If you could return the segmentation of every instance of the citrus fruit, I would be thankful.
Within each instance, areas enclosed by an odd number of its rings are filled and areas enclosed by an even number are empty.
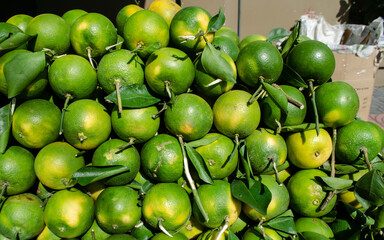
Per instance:
[[[242,236],[242,239],[245,240],[260,240],[265,239],[265,238],[262,233],[257,230],[253,227],[249,227],[244,233]],[[265,234],[268,238],[267,239],[277,240],[281,240],[283,239],[277,232],[277,231],[271,228],[267,227],[263,227]]]
[[[202,137],[209,132],[212,126],[213,122],[213,115],[212,110],[209,104],[202,98],[197,95],[190,93],[184,93],[177,96],[173,104],[169,107],[168,107],[164,113],[164,120],[166,128],[175,136],[182,136],[186,141],[190,141],[198,139]]]
[[[29,15],[25,14],[15,14],[6,20],[6,23],[8,23],[12,24],[16,26],[24,32],[25,32],[27,25],[29,22],[29,21],[33,19],[33,17]]]
[[[328,239],[333,239],[334,235],[332,230],[328,224],[323,220],[319,218],[313,217],[300,217],[296,219],[295,220],[295,224],[296,230],[297,232],[302,234],[305,236],[307,236],[307,234],[311,234],[316,233],[323,236]],[[312,236],[313,235],[308,235],[308,236]],[[313,237],[316,236],[315,234]]]
[[[107,52],[106,48],[116,43],[117,35],[117,31],[113,23],[105,16],[99,13],[86,13],[76,19],[74,23],[71,26],[70,39],[72,47],[76,54],[87,58],[91,57],[94,58],[98,58],[102,56]]]
[[[353,121],[356,117],[357,113],[359,109],[359,97],[355,89],[351,85],[346,82],[340,81],[335,82],[328,82],[323,84],[316,88],[315,93],[315,99],[320,122],[324,123],[328,127],[334,128],[338,128],[347,124]]]
[[[249,160],[254,174],[270,174],[274,172],[275,168],[277,172],[277,167],[281,165],[286,161],[287,155],[287,146],[283,137],[279,134],[273,132],[272,130],[264,128],[259,128],[254,130],[252,134],[245,138],[245,144]]]
[[[105,239],[106,240],[135,240],[136,238],[131,235],[127,234],[114,234]]]
[[[208,42],[212,42],[214,35],[215,34],[211,32],[207,33],[208,29],[208,24],[211,18],[210,13],[201,7],[193,6],[183,8],[176,13],[173,18],[169,29],[171,42],[177,48],[189,54],[199,52],[203,50],[206,44],[204,36]]]
[[[16,145],[12,145],[2,154],[0,154],[0,192],[5,189],[5,195],[12,195],[19,194],[25,192],[31,188],[35,182],[36,178],[34,168],[34,161],[35,157],[30,151],[25,148]]]
[[[13,115],[12,122],[12,135],[20,144],[28,148],[39,149],[50,143],[54,142],[59,136],[61,113],[58,107],[48,100],[42,99],[32,99],[24,102],[17,107]]]
[[[100,181],[95,181],[97,182],[88,183],[90,184],[86,185],[86,193],[92,197],[94,201],[95,200],[96,200],[100,194],[107,186],[104,182]]]
[[[126,184],[130,182],[134,179],[140,168],[140,156],[138,150],[132,145],[124,149],[120,149],[118,148],[127,144],[128,143],[120,139],[109,139],[97,147],[93,154],[92,159],[92,165],[95,166],[121,165],[128,167],[129,171],[111,177],[105,180],[106,185],[122,185]]]
[[[37,98],[41,96],[46,89],[46,87],[48,84],[47,72],[47,68],[39,74],[28,86],[17,95],[17,100],[24,100],[28,99]],[[4,69],[5,64],[7,63],[14,57],[19,53],[26,53],[30,51],[23,49],[15,49],[6,53],[0,57],[0,92],[6,96],[8,95],[8,85],[7,80],[5,76]]]
[[[214,125],[219,132],[231,138],[235,138],[236,134],[240,138],[244,138],[250,135],[258,126],[260,122],[260,107],[257,101],[251,104],[247,104],[251,98],[251,94],[245,91],[241,90],[231,90],[219,96],[215,102],[213,106],[213,119]]]
[[[171,0],[156,0],[151,3],[150,4],[147,9],[158,13],[165,19],[168,25],[169,27],[174,16],[181,8],[177,3]]]
[[[83,236],[82,234],[81,240],[88,240],[101,239],[105,239],[112,235],[106,232],[102,229],[101,228],[98,223],[96,219],[93,222],[93,223],[91,226]]]
[[[63,122],[63,133],[67,142],[79,149],[85,150],[94,149],[108,139],[112,129],[111,124],[111,118],[102,104],[90,99],[81,99],[73,102],[67,107]]]
[[[74,184],[71,180],[72,175],[79,169],[85,165],[85,159],[81,156],[76,156],[79,152],[78,150],[66,142],[54,142],[47,145],[40,150],[36,156],[34,166],[35,171],[36,175],[41,182],[46,186],[52,189],[58,190],[66,188]]]
[[[348,204],[352,206],[357,209],[362,208],[362,207],[361,203],[357,200],[355,196],[354,191],[346,190],[339,193],[338,194],[338,201],[340,201]]]
[[[85,98],[89,97],[95,90],[97,85],[97,74],[90,63],[84,58],[78,55],[69,54],[56,59],[51,65],[48,72],[48,77],[49,83],[51,87],[55,94],[62,98],[78,99]]]
[[[153,228],[159,229],[160,226],[170,233],[174,233],[183,227],[189,219],[191,214],[191,203],[188,195],[186,191],[176,183],[158,183],[149,189],[147,193],[145,194],[142,205],[142,214],[146,222],[148,222]]]
[[[140,108],[123,108],[121,114],[118,111],[117,105],[112,109],[111,118],[112,127],[115,133],[122,139],[126,141],[132,141],[132,140],[136,143],[142,143],[147,141],[154,136],[157,132],[160,126],[160,118],[153,118],[153,114],[154,115],[158,113],[157,106],[152,106]]]
[[[178,232],[179,233],[174,234],[171,236],[169,236],[164,233],[160,232],[161,233],[157,233],[150,239],[153,240],[173,240],[171,239],[180,240],[188,240],[188,238],[184,235],[183,234]],[[163,1],[161,0],[155,0],[158,1]]]
[[[162,133],[155,136],[149,140],[142,146],[141,151],[141,169],[143,173],[146,176],[151,179],[160,182],[174,182],[178,180],[183,174],[183,162],[182,151],[179,143],[177,139],[170,135]]]
[[[69,26],[73,26],[72,25],[77,19],[78,18],[83,15],[87,14],[88,12],[82,9],[72,9],[70,10],[69,10],[64,13],[63,12],[62,18],[67,22]]]
[[[205,229],[205,227],[198,222],[194,217],[193,215],[192,215],[185,226],[178,232],[182,234],[185,236],[189,239],[193,239],[198,237]]]
[[[194,87],[198,93],[206,97],[215,99],[222,94],[230,90],[234,87],[235,83],[225,81],[221,81],[216,83],[214,82],[218,79],[212,75],[206,72],[202,64],[200,57],[195,60],[195,76]],[[233,74],[236,80],[237,75],[237,71],[235,63],[229,55],[222,51],[221,50],[220,56],[224,58],[229,64],[232,68]]]
[[[236,61],[240,50],[239,48],[234,41],[227,37],[217,37],[216,34],[212,41],[212,45],[216,48],[224,52],[229,55],[232,59],[234,61]]]
[[[97,78],[100,85],[103,90],[108,94],[122,87],[133,84],[140,84],[144,83],[144,72],[143,68],[144,64],[140,57],[133,53],[125,49],[121,49],[107,54],[102,57],[98,65],[97,74]]]
[[[258,34],[250,34],[245,37],[240,41],[238,47],[239,45],[239,49],[241,49],[247,45],[248,43],[259,40],[266,41],[267,39],[264,35]]]
[[[217,37],[226,37],[230,39],[237,45],[239,45],[239,38],[236,32],[231,28],[226,26],[222,26],[219,30],[216,31],[214,36]]]
[[[260,79],[263,78],[265,82],[269,83],[273,83],[277,81],[281,74],[283,69],[283,59],[280,53],[276,47],[272,44],[266,41],[261,40],[257,40],[248,44],[240,50],[236,63],[238,74],[240,79],[247,85],[251,87],[257,87],[260,82]]]
[[[213,179],[222,179],[228,176],[234,172],[238,164],[238,152],[236,151],[232,159],[229,158],[234,150],[235,145],[233,141],[229,138],[224,135],[217,133],[209,133],[200,139],[203,140],[213,138],[217,138],[216,140],[206,145],[200,146],[195,149],[201,155],[212,178]]]
[[[44,214],[44,220],[47,226],[53,233],[61,238],[72,238],[79,237],[87,231],[94,221],[94,202],[92,198],[86,194],[75,188],[67,189],[56,192],[50,197],[45,207]]]
[[[288,210],[290,199],[288,191],[285,185],[281,184],[281,185],[277,183],[275,178],[269,175],[260,175],[260,179],[261,183],[265,185],[271,193],[271,200],[267,208],[266,216],[264,215],[257,211],[257,210],[246,204],[243,204],[243,210],[246,215],[251,219],[255,221],[267,221],[273,218],[278,216]]]
[[[331,137],[325,129],[321,128],[320,127],[318,136],[315,129],[306,130],[289,134],[285,139],[287,144],[288,156],[289,161],[294,165],[302,169],[316,168],[320,166],[329,159],[332,153],[332,141]]]
[[[337,134],[335,149],[335,154],[337,161],[342,163],[355,164],[365,164],[365,158],[363,152],[363,148],[365,148],[367,152],[368,157],[368,161],[372,161],[377,155],[381,151],[382,147],[381,135],[374,126],[366,121],[362,120],[354,120],[346,125],[338,129]]]
[[[195,202],[193,202],[193,216],[204,226],[210,228],[215,228],[220,226],[226,221],[228,221],[229,226],[233,224],[239,216],[241,212],[241,202],[233,197],[231,193],[230,185],[227,181],[223,180],[214,180],[214,184],[203,184],[199,186],[197,190],[200,197],[201,203],[209,218],[210,219],[206,222]]]
[[[290,199],[290,208],[300,216],[307,217],[320,217],[325,215],[331,211],[335,205],[337,198],[335,195],[332,199],[324,210],[321,210],[321,206],[323,202],[327,196],[327,192],[323,188],[321,184],[315,179],[318,177],[327,177],[326,173],[318,169],[304,169],[298,171],[292,175],[288,182],[287,187],[289,193]]]
[[[289,126],[302,124],[306,116],[307,110],[307,106],[306,99],[303,93],[298,89],[292,86],[288,85],[280,85],[280,88],[290,97],[300,102],[303,106],[303,109],[297,106],[290,102],[288,102],[287,113],[281,110],[281,109],[275,102],[272,98],[267,96],[262,99],[260,103],[261,113],[261,120],[263,124],[272,129],[278,129],[279,125],[284,126]]]
[[[169,47],[165,47],[155,51],[151,54],[146,62],[145,69],[145,76],[146,82],[151,89],[158,94],[164,96],[168,96],[170,91],[177,95],[186,92],[191,85],[194,79],[195,75],[195,71],[194,66],[190,58],[182,51],[178,49]]]
[[[44,211],[41,200],[35,195],[30,193],[23,193],[8,197],[2,204],[0,211],[0,231],[2,235],[7,238],[12,239],[32,239],[38,235],[42,231],[44,227],[44,218],[43,220]]]
[[[139,53],[138,51],[139,56],[145,59],[156,49],[167,46],[169,42],[169,28],[167,23],[163,17],[156,12],[148,10],[142,10],[136,12],[129,17],[126,22],[124,26],[123,35],[124,40],[128,50],[135,50],[140,49]]]
[[[294,47],[288,55],[286,60],[286,64],[299,74],[304,80],[309,81],[309,80],[313,81],[315,85],[320,85],[328,81],[332,75],[335,69],[335,58],[333,53],[329,47],[325,43],[315,40],[308,40],[299,43]]]
[[[384,129],[376,123],[368,121],[368,123],[375,127],[379,133],[381,137],[382,143],[382,149],[384,149]]]
[[[43,231],[40,232],[36,239],[37,240],[60,240],[61,238],[56,235],[50,230],[49,229],[46,225],[43,230]]]
[[[49,13],[44,13],[34,17],[34,18],[30,20],[25,30],[25,33],[31,36],[37,36],[28,42],[28,46],[30,50],[35,52],[40,51],[44,49],[48,49],[54,52],[54,54],[60,55],[67,52],[70,47],[70,27],[65,20],[61,17],[55,14]]]
[[[143,10],[143,8],[138,5],[134,4],[128,4],[119,10],[116,16],[115,22],[116,20],[116,26],[119,34],[123,36],[124,26],[128,18],[133,14],[138,11]]]
[[[139,196],[137,192],[131,188],[127,186],[112,186],[106,188],[100,195],[97,199],[95,203],[95,217],[100,228],[106,232],[112,234],[121,233],[125,233],[133,229],[140,220],[141,216],[141,208],[139,205]]]

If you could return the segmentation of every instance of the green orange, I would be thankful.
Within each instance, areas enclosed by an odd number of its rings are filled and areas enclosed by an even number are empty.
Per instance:
[[[195,71],[194,66],[191,60],[186,53],[178,49],[169,47],[165,47],[155,51],[151,54],[146,62],[145,69],[145,76],[146,82],[151,89],[158,94],[164,96],[168,96],[167,88],[175,94],[177,95],[186,92],[191,85],[194,80],[195,76]]]
[[[97,239],[105,239],[112,235],[106,232],[102,229],[101,228],[98,223],[95,216],[95,219],[93,223],[86,233],[80,238],[83,240],[92,240],[94,239],[93,236]]]
[[[218,97],[213,106],[213,119],[214,125],[218,131],[227,136],[231,138],[235,138],[236,134],[239,138],[244,138],[250,135],[258,126],[260,122],[260,107],[257,101],[250,104],[248,103],[251,98],[251,94],[245,91],[241,90],[232,90],[225,93]]]
[[[42,206],[42,202],[36,195],[29,193],[23,193],[8,197],[2,204],[0,212],[0,231],[2,235],[7,238],[12,239],[32,239],[38,235],[42,231],[44,227],[44,209]]]
[[[138,52],[139,56],[145,59],[156,49],[168,46],[169,40],[169,28],[167,23],[163,17],[156,12],[148,10],[142,10],[136,12],[129,17],[124,25],[123,36],[126,46],[130,50],[142,49]]]
[[[226,37],[230,39],[237,45],[239,44],[239,38],[237,33],[231,28],[227,26],[222,26],[220,29],[215,32],[215,37]]]
[[[33,17],[29,15],[25,14],[15,14],[6,20],[6,23],[9,23],[14,25],[21,29],[21,30],[25,32],[27,25],[29,22],[29,21],[33,19]]]
[[[229,55],[232,59],[234,61],[236,61],[240,50],[238,46],[233,40],[227,37],[221,36],[223,37],[218,36],[217,37],[215,33],[215,36],[212,42],[212,44],[213,46]]]
[[[240,50],[241,49],[247,45],[248,43],[259,40],[266,41],[267,39],[264,35],[258,34],[251,34],[246,36],[240,41],[239,46]]]
[[[111,118],[103,105],[91,99],[81,99],[71,103],[66,110],[63,121],[63,133],[66,141],[75,147],[82,150],[94,149],[102,143],[107,140],[112,130],[111,123]]]
[[[261,183],[265,185],[271,193],[271,200],[267,208],[266,215],[262,214],[255,209],[250,206],[246,204],[243,204],[243,210],[246,215],[251,219],[255,221],[267,221],[278,216],[288,210],[290,201],[289,193],[285,185],[281,185],[277,183],[275,178],[271,176],[267,175],[260,175],[260,179]]]
[[[13,115],[12,124],[12,135],[20,144],[28,148],[39,149],[50,143],[54,142],[59,136],[59,132],[61,115],[61,111],[56,105],[49,101],[44,99],[32,99],[22,103],[22,104],[17,107]]]
[[[172,43],[175,47],[180,49],[188,53],[195,53],[199,52],[203,50],[206,44],[204,37],[206,38],[208,42],[212,42],[214,35],[215,34],[211,32],[207,33],[208,29],[208,24],[211,18],[211,16],[209,12],[203,8],[195,6],[191,6],[183,8],[176,13],[173,18],[170,27],[170,38]],[[201,36],[195,37],[197,34],[201,34]]]
[[[94,202],[92,198],[86,194],[75,188],[70,188],[72,189],[61,190],[53,194],[49,199],[45,207],[44,214],[44,220],[47,226],[53,233],[61,238],[75,238],[80,236],[86,232],[92,224],[94,220]]]
[[[62,17],[71,27],[73,23],[74,23],[76,19],[83,15],[88,13],[88,12],[82,9],[73,9],[66,11],[62,16]]]
[[[155,0],[149,5],[147,9],[158,13],[165,19],[168,25],[169,27],[175,14],[181,9],[180,5],[175,2],[171,0]]]
[[[186,223],[189,219],[192,211],[191,203],[188,195],[186,191],[176,183],[158,183],[149,189],[144,198],[142,205],[142,213],[145,220],[148,223],[154,228],[159,229],[160,223],[164,229],[169,232],[173,233],[182,228]]]
[[[257,230],[253,227],[251,226],[246,230],[242,236],[242,239],[245,240],[260,240],[265,239],[265,238],[262,233]],[[269,227],[263,227],[267,239],[277,240],[281,240],[283,239],[277,232],[277,231]]]
[[[42,184],[52,189],[58,190],[67,188],[74,185],[71,179],[72,175],[79,169],[85,165],[85,159],[81,156],[76,155],[80,153],[78,150],[66,142],[54,142],[47,145],[40,150],[37,155],[34,163],[34,167],[36,175]]]
[[[213,138],[217,138],[216,140],[206,145],[200,146],[195,149],[202,157],[213,180],[214,179],[222,179],[228,176],[234,172],[238,164],[238,151],[235,152],[232,159],[229,159],[234,149],[235,145],[231,139],[224,135],[217,133],[209,133],[203,137],[202,140],[207,139]]]
[[[173,136],[163,133],[155,136],[149,140],[142,146],[140,155],[141,159],[141,169],[145,175],[149,178],[159,182],[175,182],[182,176],[183,172],[183,162],[182,151],[179,143],[177,139]]]
[[[212,110],[209,104],[202,98],[197,95],[190,93],[184,93],[177,96],[172,106],[167,108],[164,114],[164,120],[166,128],[175,136],[182,136],[186,141],[190,141],[198,139],[202,137],[209,132],[212,126],[213,122],[213,115]]]
[[[140,220],[141,216],[141,208],[139,205],[139,196],[137,192],[131,188],[127,186],[112,186],[105,189],[100,195],[97,199],[95,203],[95,217],[101,229],[111,234],[124,233],[131,231]]]
[[[295,224],[296,230],[297,232],[302,234],[305,236],[307,236],[306,234],[312,234],[313,233],[321,235],[328,239],[333,239],[334,235],[332,230],[328,224],[323,220],[319,218],[311,217],[300,217],[296,219],[295,220]],[[308,235],[308,238],[310,236],[312,235]],[[315,237],[316,235],[312,236]]]
[[[300,170],[293,174],[289,180],[287,186],[290,198],[290,208],[300,216],[309,217],[320,217],[325,215],[331,211],[334,207],[337,200],[336,196],[333,197],[324,210],[321,209],[321,205],[327,196],[327,192],[323,187],[316,179],[318,177],[327,177],[326,173],[318,169],[303,169],[305,170]]]
[[[20,194],[30,189],[36,181],[36,177],[34,169],[34,163],[35,157],[30,151],[25,148],[16,145],[12,145],[2,154],[0,154],[0,191],[6,189],[5,192],[6,195],[11,195]]]
[[[129,171],[113,176],[109,178],[104,181],[107,185],[122,185],[126,184],[130,182],[134,179],[138,172],[140,168],[140,156],[138,150],[132,145],[128,147],[123,149],[118,148],[127,144],[127,142],[117,138],[115,139],[110,139],[104,142],[99,146],[95,150],[92,157],[92,166],[122,165],[126,167],[130,170]]]
[[[40,51],[44,49],[48,49],[52,51],[58,55],[65,53],[69,50],[71,44],[70,41],[70,27],[65,20],[61,17],[55,14],[49,13],[44,13],[34,17],[34,18],[30,20],[25,30],[25,33],[32,36],[36,36],[36,38],[28,42],[28,46],[31,51]]]
[[[315,85],[320,85],[328,81],[331,77],[335,69],[335,58],[333,53],[331,49],[324,43],[320,41],[316,40],[308,40],[299,43],[294,47],[288,55],[286,60],[286,64],[299,74],[304,80],[309,81],[309,80],[313,81]]]
[[[249,160],[254,174],[271,173],[286,161],[287,155],[287,146],[283,137],[279,134],[273,132],[272,130],[264,128],[257,128],[252,134],[245,138],[245,144]]]
[[[236,64],[239,77],[245,84],[251,87],[257,87],[261,79],[268,83],[273,83],[277,81],[281,74],[283,69],[283,59],[278,49],[272,44],[266,41],[261,40],[257,40],[248,44],[240,50],[239,54],[236,61]]]
[[[117,13],[115,21],[116,21],[116,26],[119,34],[122,35],[124,30],[124,26],[128,18],[133,14],[138,11],[143,10],[143,8],[138,5],[134,4],[128,4],[119,10],[119,12]]]

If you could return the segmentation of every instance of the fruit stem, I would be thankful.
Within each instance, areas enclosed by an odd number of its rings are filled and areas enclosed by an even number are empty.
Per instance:
[[[166,80],[165,82],[164,80],[165,89],[167,93],[169,98],[172,99],[172,94],[169,86],[170,84],[170,82]]]
[[[162,221],[165,221],[161,218],[159,218],[158,221],[159,228],[162,232],[170,237],[173,237],[164,227],[162,224]]]
[[[316,103],[315,97],[315,93],[313,84],[313,80],[311,78],[309,81],[309,86],[311,94],[311,102],[313,106],[313,109],[315,118],[316,128],[317,136],[319,136],[319,119]]]
[[[206,212],[203,207],[199,196],[193,179],[190,173],[189,168],[187,156],[185,150],[184,143],[182,135],[179,135],[177,136],[181,147],[183,157],[184,167],[185,174],[191,188],[194,198],[195,201],[199,209],[205,220],[205,222],[208,222],[209,220],[208,214]]]
[[[67,110],[67,109],[69,102],[70,98],[71,100],[71,96],[70,94],[66,94],[65,97],[65,101],[64,106],[62,110],[60,125],[59,135],[62,135],[63,131],[63,122],[65,113]]]
[[[335,153],[337,134],[337,128],[333,128],[332,141],[333,144],[331,158],[331,171],[330,175],[331,177],[335,177],[336,173],[335,164]],[[329,192],[327,197],[320,209],[323,211],[325,210],[329,203],[333,198],[336,195],[337,191],[335,190]]]
[[[225,220],[224,225],[220,227],[220,230],[215,239],[215,240],[219,240],[225,231],[228,229],[229,225],[229,216],[227,216],[229,215],[225,216]]]
[[[94,229],[91,229],[91,232],[92,240],[96,240],[95,232]]]
[[[117,147],[118,150],[123,150],[134,144],[134,143],[136,139],[134,137],[130,137],[132,138],[128,138],[130,139],[129,142],[121,146]]]
[[[279,185],[280,186],[284,185],[283,184],[279,178],[278,171],[275,159],[273,158],[269,159],[271,160],[273,165],[273,169],[275,174],[276,181]]]
[[[87,49],[86,47],[88,59],[92,67],[92,68],[96,70],[96,67],[94,66],[93,59],[91,55],[92,48],[88,46]]]
[[[248,103],[246,104],[250,105],[254,102],[257,101],[259,97],[263,94],[265,90],[264,91],[263,86],[261,83],[260,86],[258,88],[251,97],[248,101]]]
[[[278,127],[277,126],[276,133],[279,134],[280,134],[282,130],[282,126],[280,122],[280,120],[279,122],[276,118],[275,120],[275,124],[276,123]]]
[[[360,151],[363,155],[364,156],[364,160],[367,166],[369,171],[373,170],[372,169],[372,166],[369,160],[368,151],[366,147],[362,147],[360,150]]]
[[[121,86],[120,82],[122,81],[119,79],[115,79],[114,81],[116,93],[117,103],[118,107],[118,111],[121,115],[123,110],[122,108],[122,104],[120,92],[119,90]]]
[[[288,102],[289,102],[300,109],[304,109],[304,104],[303,104],[299,101],[293,98],[286,94],[283,90],[278,84],[274,83],[273,82],[272,86],[282,91],[283,93],[287,98]]]
[[[164,101],[162,109],[152,116],[153,119],[155,119],[159,117],[161,113],[167,109],[168,106]]]
[[[210,83],[206,85],[203,86],[205,87],[210,87],[217,84],[221,83],[223,80],[221,79],[217,79],[215,80]]]
[[[8,182],[4,182],[1,187],[0,198],[0,204],[2,202],[2,198],[4,195],[8,186]]]
[[[122,41],[117,43],[106,47],[105,50],[108,51],[112,48],[116,46],[120,45],[124,42]]]
[[[16,97],[13,97],[11,101],[11,117],[13,115],[15,110],[16,104]]]

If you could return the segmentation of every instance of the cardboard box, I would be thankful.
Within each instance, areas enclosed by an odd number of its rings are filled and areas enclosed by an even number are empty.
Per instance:
[[[199,0],[181,0],[179,5],[183,8],[190,6],[196,6],[201,7],[208,11],[212,16],[216,15],[219,11],[221,6],[223,10],[226,18],[225,25],[225,26],[229,27],[235,31],[236,33],[238,30],[238,17],[239,19],[238,10],[238,0],[217,0],[213,1]],[[145,3],[144,7],[146,8],[155,0],[146,0]]]
[[[332,77],[332,81],[343,81],[348,83],[355,88],[359,97],[360,103],[360,107],[357,115],[364,120],[368,120],[372,99],[375,82],[375,76],[377,68],[375,64],[376,51],[374,51],[368,59],[360,57],[354,54],[350,54],[340,53],[334,52],[335,57],[336,61],[336,66],[335,71]]]

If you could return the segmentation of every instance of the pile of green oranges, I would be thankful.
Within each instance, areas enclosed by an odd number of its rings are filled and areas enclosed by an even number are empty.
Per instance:
[[[203,7],[181,7],[171,0],[154,0],[147,9],[131,4],[121,8],[113,22],[101,14],[72,9],[61,16],[49,13],[32,16],[18,14],[0,24],[0,88],[2,105],[0,111],[0,239],[93,239],[181,240],[334,239],[383,239],[384,217],[384,198],[383,163],[384,131],[378,125],[358,118],[359,98],[354,88],[344,82],[331,81],[336,62],[333,53],[324,43],[306,38],[297,31],[299,23],[280,45],[269,37],[253,34],[241,40],[231,28],[225,26],[223,11],[212,17]]]

